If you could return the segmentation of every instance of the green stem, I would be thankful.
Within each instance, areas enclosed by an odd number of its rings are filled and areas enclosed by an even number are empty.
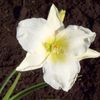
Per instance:
[[[3,99],[4,100],[9,100],[9,98],[13,92],[16,86],[21,75],[21,73],[18,73],[18,74],[15,80],[7,92]]]
[[[12,70],[14,71],[7,77],[3,83],[3,84],[0,88],[0,95],[1,93],[2,92],[4,88],[7,84],[10,79],[16,72],[16,70]]]
[[[33,91],[34,90],[35,90],[46,87],[47,85],[47,84],[43,82],[32,86],[30,86],[30,87],[23,90],[11,97],[9,100],[19,100],[23,97],[27,95]]]

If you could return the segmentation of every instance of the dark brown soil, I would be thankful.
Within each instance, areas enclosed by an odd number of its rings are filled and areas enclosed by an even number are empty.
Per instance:
[[[97,34],[96,40],[94,42],[90,47],[100,52],[100,0],[0,0],[0,85],[7,75],[11,73],[13,69],[15,69],[18,64],[22,61],[25,56],[26,52],[22,49],[18,42],[16,38],[16,28],[19,21],[26,18],[35,17],[42,17],[47,18],[48,12],[51,5],[53,2],[59,9],[63,9],[62,8],[66,10],[66,15],[65,20],[64,22],[66,26],[70,24],[82,25],[83,26],[90,28],[91,30],[96,32]],[[100,60],[99,58],[97,59],[91,59],[85,60],[81,62],[82,67],[81,70],[80,75],[82,75],[83,76],[79,77],[77,81],[71,90],[67,93],[63,91],[57,91],[52,88],[49,86],[40,90],[34,91],[29,95],[23,98],[22,100],[48,100],[52,99],[59,100],[100,100]],[[15,92],[21,90],[34,83],[38,83],[43,81],[42,74],[42,69],[39,69],[32,72],[22,73],[22,75],[19,83],[16,88]],[[1,96],[3,96],[7,89],[10,85],[12,83],[13,79],[11,79],[8,85]]]

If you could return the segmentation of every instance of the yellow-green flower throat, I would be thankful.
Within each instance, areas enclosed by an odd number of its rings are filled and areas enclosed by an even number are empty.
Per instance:
[[[51,60],[54,62],[63,61],[65,61],[66,53],[68,47],[68,43],[66,38],[64,37],[54,36],[56,37],[49,38],[43,43],[45,44],[43,44],[46,51],[46,53],[50,53]]]

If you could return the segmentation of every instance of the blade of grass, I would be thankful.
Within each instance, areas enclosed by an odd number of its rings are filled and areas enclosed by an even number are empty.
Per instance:
[[[9,100],[9,98],[13,92],[16,86],[21,75],[21,73],[18,73],[18,74],[15,80],[7,92],[3,99],[4,100]]]
[[[3,83],[3,84],[0,88],[0,95],[1,93],[7,84],[10,79],[16,72],[16,70],[13,70],[11,74],[7,77]]]
[[[43,83],[38,83],[38,84],[30,86],[30,87],[23,90],[11,97],[9,100],[19,100],[23,97],[27,95],[33,91],[34,90],[35,90],[46,87],[48,85],[46,83],[42,82]]]

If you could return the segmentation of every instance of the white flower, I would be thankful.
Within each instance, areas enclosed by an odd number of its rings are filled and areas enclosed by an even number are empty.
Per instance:
[[[44,74],[43,79],[44,77],[45,82],[52,86],[53,88],[58,89],[62,89],[65,91],[67,91],[72,87],[76,80],[79,72],[80,72],[80,65],[79,61],[86,58],[95,58],[100,56],[100,53],[89,48],[91,43],[94,41],[96,34],[88,29],[81,26],[74,25],[70,25],[66,28],[64,28],[64,26],[62,22],[64,17],[64,15],[62,16],[60,16],[59,12],[55,6],[53,5],[52,4],[47,20],[42,18],[34,18],[26,19],[22,21],[18,24],[17,31],[17,38],[23,49],[27,51],[26,57],[16,69],[18,71],[27,71],[36,69],[41,68],[43,68],[43,72]]]

